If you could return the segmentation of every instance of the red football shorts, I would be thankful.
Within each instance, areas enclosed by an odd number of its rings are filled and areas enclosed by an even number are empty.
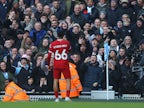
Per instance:
[[[70,79],[71,77],[69,68],[64,68],[60,69],[56,68],[53,70],[54,74],[53,75],[55,79],[60,79],[61,77],[61,73],[63,73],[65,79]]]

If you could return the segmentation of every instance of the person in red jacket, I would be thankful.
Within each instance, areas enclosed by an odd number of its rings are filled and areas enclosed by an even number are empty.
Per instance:
[[[55,97],[55,102],[59,102],[58,93],[58,83],[61,76],[61,74],[62,72],[66,80],[67,86],[66,84],[66,88],[67,88],[65,101],[70,101],[69,95],[70,95],[71,80],[70,82],[71,77],[69,68],[68,55],[69,52],[71,48],[69,41],[68,41],[64,39],[63,40],[64,34],[62,30],[59,30],[58,33],[58,39],[51,43],[50,46],[48,53],[48,64],[50,69],[52,68],[50,62],[52,58],[53,60],[53,70],[54,82],[53,86]]]

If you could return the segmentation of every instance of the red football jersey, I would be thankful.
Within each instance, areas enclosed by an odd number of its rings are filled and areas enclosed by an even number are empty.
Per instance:
[[[69,66],[68,58],[68,54],[71,48],[70,45],[69,41],[61,39],[59,39],[55,41],[50,44],[50,46],[48,54],[48,63],[50,63],[50,58],[53,57],[54,59],[54,67],[52,68],[68,68]]]

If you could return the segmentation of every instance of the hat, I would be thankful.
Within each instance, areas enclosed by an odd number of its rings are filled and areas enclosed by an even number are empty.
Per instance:
[[[28,79],[33,78],[32,76],[29,76],[27,77]]]
[[[123,3],[127,3],[128,5],[129,1],[127,0],[120,0],[122,4]]]
[[[125,59],[125,61],[131,61],[132,58],[128,56],[126,56]]]
[[[73,26],[74,27],[76,27],[81,28],[79,24],[78,23],[74,23]]]
[[[117,51],[113,49],[112,48],[109,52],[109,54],[112,50],[117,56]]]
[[[14,0],[13,3],[14,6],[16,3],[19,3],[19,0]]]
[[[142,39],[139,44],[140,45],[144,44],[144,39]]]
[[[18,34],[23,34],[25,32],[23,30],[19,29],[15,32]]]
[[[28,55],[27,54],[23,54],[21,58],[21,61],[23,59],[28,60]]]
[[[111,3],[113,1],[118,2],[118,0],[111,0]]]
[[[97,30],[93,33],[96,35],[101,35],[99,30]]]

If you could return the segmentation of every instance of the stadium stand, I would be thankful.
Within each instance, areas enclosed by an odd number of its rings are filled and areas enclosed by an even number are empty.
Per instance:
[[[70,42],[72,49],[69,55],[69,61],[75,64],[84,91],[81,92],[78,99],[106,99],[106,97],[101,98],[104,94],[101,92],[97,98],[95,93],[100,91],[104,92],[106,89],[106,62],[104,59],[105,54],[104,51],[104,43],[108,43],[109,56],[108,57],[109,85],[113,87],[112,90],[115,91],[111,99],[118,100],[144,100],[144,0],[35,0],[0,0],[0,5],[0,74],[0,96],[0,100],[4,94],[4,80],[10,78],[11,78],[30,95],[31,101],[48,100],[52,100],[54,99],[53,86],[53,77],[52,73],[47,66],[47,56],[50,43],[57,39],[57,31],[61,30],[64,32],[65,38]],[[91,55],[95,55],[97,59],[90,59]]]

